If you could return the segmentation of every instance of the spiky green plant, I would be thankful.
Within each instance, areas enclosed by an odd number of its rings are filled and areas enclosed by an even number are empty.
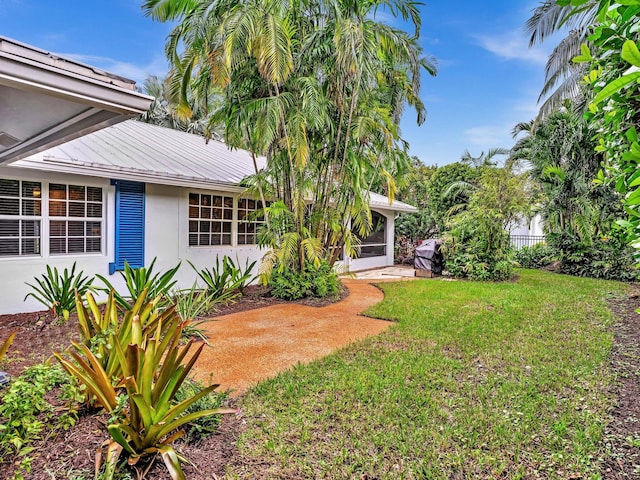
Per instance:
[[[172,478],[178,480],[185,478],[180,465],[180,458],[171,444],[185,434],[180,428],[189,422],[211,415],[236,412],[228,408],[218,408],[184,413],[194,404],[214,390],[218,385],[206,387],[190,398],[177,402],[175,397],[178,390],[187,377],[201,353],[204,343],[190,355],[193,339],[181,348],[180,343],[184,324],[172,308],[167,316],[158,321],[153,335],[143,335],[144,330],[138,315],[133,316],[131,327],[132,342],[123,349],[121,343],[112,338],[116,360],[122,372],[121,379],[114,385],[98,357],[87,345],[74,343],[75,351],[69,352],[74,361],[70,361],[58,353],[54,354],[63,367],[90,391],[96,397],[96,404],[117,415],[117,419],[107,427],[112,439],[108,444],[105,462],[105,478],[112,479],[115,472],[118,459],[123,452],[127,455],[129,465],[136,465],[141,459],[160,454]],[[123,401],[119,400],[122,389],[127,393],[123,400],[128,408],[122,409],[117,408]]]
[[[74,262],[70,272],[66,267],[61,275],[56,267],[46,266],[47,273],[41,275],[41,278],[33,277],[38,286],[26,282],[34,291],[29,293],[25,296],[24,300],[31,296],[52,311],[57,318],[63,318],[68,321],[70,313],[76,308],[75,297],[76,292],[82,295],[91,288],[93,277],[83,276],[83,271],[79,271],[76,275],[76,262]]]
[[[148,337],[155,335],[158,325],[163,325],[166,329],[170,324],[166,319],[174,315],[173,309],[158,309],[162,296],[149,299],[146,288],[140,292],[135,303],[120,318],[114,291],[110,292],[103,310],[99,307],[92,293],[88,291],[85,296],[87,305],[85,306],[79,294],[76,298],[79,328],[83,344],[94,353],[110,379],[122,379],[122,370],[117,356],[116,345],[123,350],[131,343],[138,344]],[[163,330],[159,333],[163,336],[168,332]]]
[[[177,282],[174,278],[179,268],[181,263],[179,263],[173,268],[165,272],[158,272],[154,274],[154,266],[157,258],[156,256],[148,267],[132,268],[125,260],[124,269],[120,273],[125,282],[129,296],[121,295],[114,287],[108,279],[101,275],[96,275],[104,284],[103,291],[114,291],[114,296],[117,302],[123,309],[127,310],[131,308],[136,302],[141,293],[146,290],[149,297],[154,298],[158,296],[166,297],[170,290],[174,287]]]
[[[237,264],[229,257],[225,255],[220,263],[220,258],[216,257],[215,267],[209,269],[205,268],[199,270],[193,263],[189,262],[200,278],[205,282],[207,291],[218,303],[232,300],[250,283],[256,278],[252,273],[256,261],[250,263],[247,259],[243,269],[236,258]]]

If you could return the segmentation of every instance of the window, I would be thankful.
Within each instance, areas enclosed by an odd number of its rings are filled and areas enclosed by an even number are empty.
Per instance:
[[[372,223],[373,227],[371,233],[365,238],[361,238],[361,249],[360,258],[366,258],[386,255],[386,217],[372,210]]]
[[[189,246],[204,246],[231,245],[233,212],[233,198],[220,195],[211,195],[207,194],[189,193]]]
[[[238,200],[238,245],[252,245],[257,244],[257,233],[260,226],[265,223],[264,219],[262,203],[260,200],[246,199],[242,198]]]
[[[58,184],[50,183],[49,188],[49,254],[88,253],[101,253],[102,235],[102,221],[103,199],[102,188],[86,186]]]
[[[41,254],[41,183],[37,182],[24,181],[4,179],[0,179],[0,257],[36,255]]]

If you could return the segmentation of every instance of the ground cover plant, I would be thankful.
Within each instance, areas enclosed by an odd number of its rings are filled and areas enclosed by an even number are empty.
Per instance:
[[[612,346],[611,317],[606,298],[623,294],[626,287],[622,284],[521,269],[517,282],[499,283],[439,281],[431,280],[384,284],[385,301],[367,311],[368,315],[396,320],[399,324],[384,334],[352,346],[312,364],[300,366],[252,389],[243,400],[248,427],[240,441],[242,457],[231,469],[229,478],[444,478],[598,478],[602,452],[600,444],[612,399],[609,393],[608,355]]]

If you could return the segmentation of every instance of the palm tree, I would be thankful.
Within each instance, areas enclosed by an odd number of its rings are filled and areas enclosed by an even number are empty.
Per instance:
[[[232,144],[267,156],[268,165],[264,172],[256,172],[255,185],[272,184],[264,187],[291,212],[278,218],[286,218],[286,250],[296,246],[298,262],[295,268],[301,269],[309,259],[324,255],[333,262],[343,246],[357,246],[348,226],[347,218],[362,235],[371,227],[367,188],[379,177],[386,178],[388,195],[392,196],[396,186],[391,172],[400,171],[410,161],[396,125],[405,103],[415,108],[422,123],[426,112],[419,96],[421,69],[435,74],[433,63],[424,58],[416,36],[374,20],[375,10],[383,5],[412,23],[418,33],[421,20],[416,6],[411,0],[334,2],[319,0],[286,1],[186,0],[148,0],[143,8],[155,18],[181,20],[168,39],[167,52],[173,64],[173,83],[184,101],[195,76],[225,90],[225,105],[214,118],[225,118],[225,139]],[[283,232],[274,232],[273,241],[282,243]]]
[[[212,138],[216,140],[221,140],[222,136],[219,123],[211,122],[212,109],[216,109],[221,100],[220,95],[211,92],[203,99],[193,94],[188,97],[183,107],[173,99],[168,79],[161,80],[158,76],[153,75],[146,78],[144,84],[144,91],[155,98],[147,111],[140,117],[141,121],[199,135],[208,140]]]
[[[529,176],[541,186],[543,198],[541,212],[547,232],[557,234],[570,233],[588,244],[594,235],[609,231],[612,218],[610,214],[617,203],[606,187],[595,188],[592,181],[600,168],[601,155],[594,151],[593,133],[580,113],[569,102],[565,102],[565,108],[553,112],[540,122],[519,123],[514,129],[514,137],[524,133],[513,148],[512,161],[528,163],[529,169]]]
[[[599,0],[587,0],[581,8],[576,9],[570,5],[564,6],[559,5],[556,0],[545,0],[535,8],[532,15],[525,24],[530,36],[530,47],[542,43],[554,34],[568,28],[568,34],[559,42],[550,55],[546,65],[544,86],[537,101],[542,103],[538,117],[539,120],[561,106],[565,99],[571,99],[581,105],[587,105],[584,101],[584,90],[580,83],[586,73],[587,65],[574,63],[572,59],[581,54],[581,45],[587,42],[587,38],[591,27],[595,21],[598,9]]]

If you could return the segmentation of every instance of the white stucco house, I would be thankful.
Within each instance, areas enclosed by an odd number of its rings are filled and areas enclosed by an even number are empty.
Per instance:
[[[247,197],[239,183],[245,176],[255,173],[250,153],[242,150],[229,150],[225,144],[214,141],[205,143],[202,137],[132,120],[128,120],[0,167],[0,313],[41,310],[43,306],[32,300],[22,301],[31,289],[24,283],[45,272],[46,264],[60,268],[69,267],[75,261],[84,274],[108,276],[117,287],[122,285],[118,271],[123,269],[125,260],[134,267],[147,265],[157,256],[156,268],[164,270],[183,262],[177,276],[180,288],[190,288],[196,279],[196,274],[186,260],[201,268],[214,266],[216,256],[228,255],[244,264],[246,260],[260,260],[264,253],[257,247],[255,234],[259,221],[250,221],[247,214],[260,208],[260,201]],[[398,213],[416,211],[412,206],[372,193],[369,198],[377,229],[363,242],[361,258],[343,258],[344,266],[352,271],[393,264],[394,219]]]
[[[258,201],[247,197],[238,182],[255,171],[249,153],[238,150],[232,151],[219,141],[206,144],[201,137],[130,120],[147,110],[153,98],[135,91],[135,82],[8,38],[0,36],[0,314],[42,310],[42,305],[32,299],[22,300],[31,289],[25,284],[45,272],[47,264],[62,269],[75,263],[86,275],[108,275],[115,287],[123,287],[119,273],[126,261],[134,267],[148,265],[157,256],[156,269],[166,269],[183,262],[177,278],[180,288],[191,288],[197,276],[185,260],[201,268],[214,266],[216,255],[236,256],[240,262],[259,260],[263,254],[254,242],[258,221],[249,221],[248,213],[261,207]],[[344,267],[352,271],[393,264],[394,219],[397,213],[415,211],[415,207],[372,193],[369,197],[376,229],[363,243],[360,259],[343,258]]]

